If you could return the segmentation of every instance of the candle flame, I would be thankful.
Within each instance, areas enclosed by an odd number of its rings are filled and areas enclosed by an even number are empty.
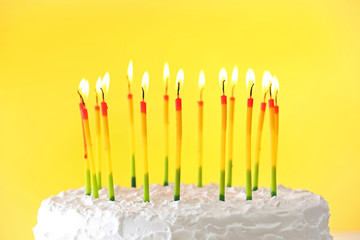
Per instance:
[[[238,69],[236,65],[233,70],[232,77],[231,85],[233,86],[231,88],[232,92],[232,96],[234,96],[234,90],[237,83],[238,77]]]
[[[101,85],[101,89],[103,93],[103,94],[107,94],[109,88],[109,84],[110,80],[109,74],[110,73],[106,72],[102,80]]]
[[[149,80],[149,76],[148,72],[145,72],[143,76],[142,81],[141,88],[142,86],[143,91],[148,92]]]
[[[168,85],[169,75],[169,67],[167,62],[165,62],[164,68],[164,72],[163,76],[165,84]]]
[[[272,79],[272,90],[274,95],[275,95],[276,97],[279,92],[279,83],[276,76],[275,75]]]
[[[99,77],[96,83],[96,90],[97,94],[101,94],[101,89],[102,81],[101,77]]]
[[[246,78],[246,86],[247,88],[252,87],[253,84],[255,84],[255,75],[252,69],[250,69],[247,71]]]
[[[199,90],[202,91],[205,85],[205,76],[203,71],[200,71],[199,80]]]
[[[81,97],[84,102],[88,99],[89,91],[89,84],[87,80],[83,78],[80,83],[79,86],[78,91],[81,96]]]
[[[179,96],[179,91],[183,84],[184,80],[184,73],[182,69],[180,69],[177,74],[176,81],[177,96],[178,94]]]
[[[219,73],[219,83],[221,88],[223,92],[224,93],[226,82],[227,84],[227,73],[225,69],[223,68],[222,68]]]
[[[129,86],[131,84],[133,77],[133,65],[132,60],[130,60],[127,71],[127,78],[129,82]]]
[[[238,69],[236,65],[233,70],[232,77],[232,85],[236,85],[238,78]]]
[[[272,76],[270,72],[266,71],[265,70],[262,80],[262,89],[265,94],[268,92],[270,84],[272,80]]]
[[[167,62],[165,62],[164,68],[163,79],[164,77],[165,89],[165,93],[166,95],[168,90],[169,74],[169,67]]]

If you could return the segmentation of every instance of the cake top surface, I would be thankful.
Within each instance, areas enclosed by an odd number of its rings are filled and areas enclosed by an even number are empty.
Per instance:
[[[143,192],[142,188],[126,188],[115,185],[115,201],[108,201],[107,188],[102,188],[99,192],[100,197],[96,199],[91,196],[85,196],[85,188],[73,189],[61,192],[58,196],[53,196],[43,201],[48,201],[49,207],[71,208],[79,210],[92,211],[106,210],[126,212],[130,213],[151,212],[162,215],[183,214],[187,215],[192,211],[197,211],[201,210],[206,214],[214,215],[235,214],[245,214],[250,211],[254,213],[268,211],[272,212],[291,211],[295,211],[298,209],[310,208],[326,202],[320,195],[316,195],[308,191],[302,190],[293,190],[280,185],[278,187],[278,193],[276,197],[271,197],[269,188],[261,188],[253,192],[253,200],[247,201],[245,187],[235,186],[237,187],[226,188],[225,202],[219,201],[218,197],[219,185],[211,183],[200,188],[194,185],[181,184],[181,197],[180,201],[173,201],[174,185],[170,182],[170,186],[166,187],[156,184],[150,185],[150,202],[143,202]]]
[[[320,196],[304,190],[295,190],[279,185],[276,197],[271,197],[269,188],[260,188],[253,193],[253,200],[246,200],[246,187],[236,187],[226,188],[225,202],[218,200],[219,184],[209,184],[199,188],[194,185],[181,184],[181,201],[173,201],[174,185],[166,187],[156,184],[150,186],[150,202],[143,202],[143,188],[127,188],[115,186],[115,201],[108,201],[107,187],[100,190],[98,199],[85,195],[85,188],[73,189],[68,190],[44,200],[38,212],[38,223],[34,230],[35,237],[39,239],[187,239],[272,239],[332,239],[329,234],[328,221],[330,216],[327,202]]]

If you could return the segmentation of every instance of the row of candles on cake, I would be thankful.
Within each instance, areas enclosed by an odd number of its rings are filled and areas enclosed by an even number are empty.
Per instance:
[[[87,80],[82,79],[79,86],[78,93],[80,97],[80,108],[82,123],[84,145],[86,174],[86,195],[91,195],[91,183],[94,198],[98,198],[98,191],[101,187],[101,160],[102,152],[101,135],[105,137],[105,147],[108,175],[108,192],[110,201],[115,201],[113,180],[108,118],[108,108],[105,98],[108,91],[110,78],[107,72],[103,78],[99,77],[96,87],[95,124],[96,128],[96,142],[94,151],[92,145],[86,101],[89,93],[89,84]],[[260,105],[260,110],[256,143],[256,149],[253,188],[251,174],[251,136],[253,104],[252,92],[255,85],[255,75],[252,69],[248,69],[246,76],[246,85],[250,95],[247,100],[246,131],[246,200],[252,200],[252,191],[258,190],[259,166],[262,132],[265,114],[267,94],[269,98],[270,139],[271,149],[271,196],[276,196],[276,173],[279,120],[279,107],[276,102],[279,91],[279,86],[277,78],[272,76],[269,72],[265,70],[262,81],[263,99]],[[175,178],[174,201],[180,200],[181,149],[182,141],[182,107],[180,93],[184,79],[184,73],[181,68],[176,75],[176,92],[177,96],[175,100],[176,116],[176,137]],[[222,92],[221,99],[221,145],[220,168],[219,200],[225,201],[225,165],[227,118],[227,97],[225,93],[225,88],[227,81],[227,72],[223,67],[219,74],[219,80]],[[149,190],[147,127],[147,120],[145,94],[147,93],[149,82],[149,76],[146,71],[143,76],[141,85],[142,97],[140,105],[144,171],[143,186],[144,202],[150,201]],[[234,67],[231,82],[231,95],[229,105],[229,118],[227,150],[228,154],[228,170],[227,187],[232,187],[232,163],[233,141],[234,106],[235,102],[234,91],[238,78],[238,68]],[[131,60],[127,72],[130,128],[131,158],[131,186],[136,188],[135,163],[135,149],[133,99],[131,88],[133,77],[133,68]],[[203,102],[202,97],[205,84],[205,76],[202,70],[199,77],[199,87],[200,97],[198,103],[198,182],[197,186],[202,188],[203,137]],[[169,73],[169,67],[165,62],[164,73],[164,80],[165,86],[164,105],[165,150],[164,173],[164,186],[168,186],[169,136],[169,97],[168,93]],[[99,106],[99,99],[103,100]],[[101,118],[103,127],[101,128]]]

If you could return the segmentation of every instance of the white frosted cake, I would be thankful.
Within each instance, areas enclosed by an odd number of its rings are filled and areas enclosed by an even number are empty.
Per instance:
[[[261,188],[253,193],[253,200],[246,201],[245,187],[238,187],[226,188],[226,202],[218,201],[218,194],[219,188],[217,184],[210,184],[198,189],[195,185],[181,185],[181,200],[174,202],[173,197],[174,192],[173,185],[166,187],[155,184],[150,186],[150,202],[142,202],[143,194],[142,189],[126,188],[115,186],[115,202],[107,201],[107,188],[99,190],[100,199],[96,199],[85,195],[85,188],[68,190],[44,200],[38,212],[38,222],[33,230],[36,240],[51,239],[106,239],[110,240],[123,239],[179,239],[183,240],[198,239],[260,239],[264,240],[277,239],[320,239],[327,240],[333,238],[329,233],[328,223],[330,218],[328,203],[320,196],[307,191],[291,189],[278,185],[278,197],[270,197],[269,189]]]

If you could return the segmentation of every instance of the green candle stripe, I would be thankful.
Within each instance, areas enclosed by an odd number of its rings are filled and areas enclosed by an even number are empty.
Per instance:
[[[168,186],[168,156],[165,156],[164,165],[164,186]]]
[[[92,179],[93,191],[93,195],[96,199],[97,198],[99,197],[98,193],[98,189],[97,184],[96,174],[94,174],[96,173],[92,174]]]
[[[225,201],[225,172],[226,171],[222,170],[220,172],[220,178],[219,193],[219,200],[224,201]]]
[[[144,196],[143,195],[144,202],[148,202],[150,201],[149,196],[149,176],[147,172],[145,175],[144,173],[143,188],[143,194]]]
[[[252,200],[252,190],[251,175],[251,170],[249,169],[247,169],[246,174],[246,200]]]
[[[272,197],[277,195],[276,174],[276,166],[272,166],[271,179],[271,195]]]
[[[113,175],[111,172],[108,176],[108,187],[109,199],[110,201],[114,201],[115,200],[114,193],[113,179]]]
[[[259,167],[259,163],[255,163],[254,176],[254,182],[253,191],[259,190],[258,189],[258,177]]]
[[[231,187],[232,185],[232,159],[229,159],[228,162],[228,174],[227,183],[227,187]]]
[[[198,187],[202,187],[202,168],[201,165],[198,169]]]
[[[90,174],[90,170],[86,169],[85,176],[86,174],[85,178],[86,176],[86,193],[84,194],[88,195],[91,195],[91,181]]]
[[[176,201],[180,200],[180,173],[181,169],[179,167],[177,170],[176,168],[175,179],[175,184],[174,197],[174,201]]]
[[[132,154],[131,159],[131,186],[132,188],[136,188],[136,178],[135,163],[135,154]]]
[[[101,189],[102,188],[101,179],[101,171],[98,171],[97,175],[97,179],[98,189]]]

